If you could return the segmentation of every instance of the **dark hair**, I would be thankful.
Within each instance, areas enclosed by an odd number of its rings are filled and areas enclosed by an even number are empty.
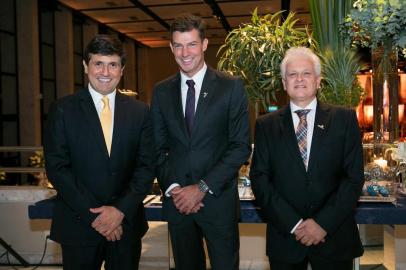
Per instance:
[[[88,65],[92,54],[98,54],[106,56],[109,55],[116,55],[120,56],[121,61],[121,65],[124,67],[125,66],[126,58],[122,43],[117,37],[110,35],[97,35],[89,42],[84,51],[84,62]]]
[[[194,29],[198,30],[201,40],[205,40],[205,35],[206,25],[204,21],[201,18],[191,14],[185,14],[187,15],[182,15],[176,18],[175,19],[175,20],[171,25],[170,29],[171,37],[172,38],[173,33],[177,31],[182,32],[188,32],[193,30]]]

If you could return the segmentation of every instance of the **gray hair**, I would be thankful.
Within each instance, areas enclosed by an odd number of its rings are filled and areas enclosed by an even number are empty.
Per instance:
[[[321,74],[321,65],[319,57],[310,49],[305,47],[292,47],[287,50],[283,59],[280,65],[281,77],[285,79],[286,67],[289,62],[295,61],[298,58],[304,58],[309,60],[313,63],[314,69],[316,76],[320,76]]]

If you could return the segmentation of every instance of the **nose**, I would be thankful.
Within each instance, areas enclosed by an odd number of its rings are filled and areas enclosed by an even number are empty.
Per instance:
[[[298,73],[297,78],[298,81],[302,81],[303,79],[303,74],[302,73]]]
[[[188,55],[188,50],[187,46],[185,46],[182,48],[182,52],[180,53],[182,53],[182,57],[187,57]]]
[[[109,69],[108,65],[103,65],[102,70],[102,74],[107,76],[109,73]]]

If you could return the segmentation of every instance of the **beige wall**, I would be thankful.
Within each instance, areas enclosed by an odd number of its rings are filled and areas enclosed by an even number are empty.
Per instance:
[[[154,84],[170,76],[178,71],[177,65],[171,52],[169,47],[164,48],[138,48],[138,85],[137,89],[139,93],[140,100],[150,103],[152,96],[152,89]],[[214,68],[216,68],[218,60],[217,60],[216,56],[219,46],[215,45],[209,47],[205,54],[206,63]]]

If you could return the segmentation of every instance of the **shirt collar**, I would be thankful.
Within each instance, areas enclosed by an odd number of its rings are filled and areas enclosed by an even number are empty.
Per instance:
[[[291,101],[290,102],[290,108],[292,113],[294,113],[296,110],[309,109],[312,111],[316,110],[317,104],[317,99],[316,97],[304,108],[300,107],[295,104]]]
[[[181,81],[182,85],[186,85],[186,81],[191,79],[195,82],[195,86],[200,89],[203,82],[204,77],[207,70],[207,66],[205,62],[203,66],[194,76],[191,77],[191,78],[187,76],[182,72],[180,72],[181,76]]]
[[[89,82],[88,87],[89,91],[94,103],[96,104],[99,102],[100,102],[104,95],[103,95],[98,92],[92,87],[90,83]],[[109,99],[109,101],[110,107],[114,105],[116,93],[116,88],[115,90],[107,95],[107,96]]]

